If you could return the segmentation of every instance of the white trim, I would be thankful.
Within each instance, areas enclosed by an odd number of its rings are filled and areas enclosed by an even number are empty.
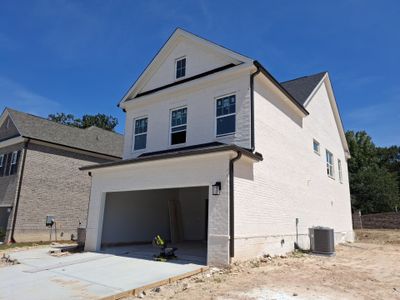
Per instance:
[[[22,143],[26,141],[26,139],[20,136],[12,138],[11,138],[0,142],[0,148],[1,148],[17,144]]]
[[[145,151],[147,148],[147,139],[148,133],[149,119],[147,115],[145,115],[143,116],[137,117],[133,119],[132,134],[132,143],[131,152],[134,153]],[[134,148],[135,146],[135,141],[136,133],[135,135],[136,120],[147,119],[147,128],[145,133],[136,134],[138,135],[142,135],[146,134],[146,143],[145,148],[135,150]]]
[[[214,97],[214,130],[215,136],[218,140],[218,138],[222,138],[227,136],[231,136],[236,134],[236,124],[237,104],[237,91],[225,94],[224,94],[220,96]],[[221,116],[217,116],[217,102],[218,100],[224,98],[229,97],[231,96],[235,96],[235,113],[232,113]],[[235,117],[235,131],[233,132],[228,133],[220,134],[217,133],[217,121],[219,118],[231,116],[234,115]]]
[[[1,169],[4,165],[4,158],[5,154],[0,154],[0,167]]]

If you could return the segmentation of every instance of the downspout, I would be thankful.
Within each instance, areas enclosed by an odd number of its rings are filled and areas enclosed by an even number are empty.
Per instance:
[[[11,232],[10,242],[15,243],[14,234],[18,209],[20,196],[21,192],[23,176],[25,166],[26,156],[28,146],[30,139],[27,139],[27,140],[24,145],[23,150],[23,156],[21,168],[20,175],[17,192],[16,200],[13,215],[13,221],[12,225]]]
[[[256,72],[252,73],[250,76],[250,95],[251,115],[251,151],[254,152],[255,148],[255,123],[254,101],[254,78],[261,72],[260,67],[256,64],[254,64],[257,69]]]
[[[240,151],[235,151],[237,152],[237,156],[236,156],[229,161],[229,233],[230,237],[229,250],[230,258],[234,257],[234,237],[235,233],[234,228],[234,163],[241,158],[242,154]]]

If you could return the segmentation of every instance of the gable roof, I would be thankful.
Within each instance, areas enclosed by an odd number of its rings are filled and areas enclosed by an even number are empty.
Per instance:
[[[280,83],[284,88],[287,91],[296,99],[296,101],[304,107],[306,101],[321,81],[323,77],[328,73],[326,72],[321,72],[319,73],[294,79]]]
[[[109,131],[93,126],[86,129],[82,129],[60,124],[37,116],[7,108],[6,108],[2,115],[8,114],[22,137],[78,149],[97,153],[99,154],[121,158],[123,149],[123,135]]]
[[[157,70],[158,66],[165,58],[168,54],[170,49],[174,47],[178,43],[181,38],[186,38],[198,43],[217,52],[230,58],[233,64],[238,65],[245,62],[252,62],[253,60],[243,55],[219,45],[215,43],[184,30],[180,28],[177,28],[162,46],[156,54],[137,79],[125,94],[121,100],[118,105],[119,106],[128,99],[133,98],[139,93],[141,88],[147,81],[152,74]]]

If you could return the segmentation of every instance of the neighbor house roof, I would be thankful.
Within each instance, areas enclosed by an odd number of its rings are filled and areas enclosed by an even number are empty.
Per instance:
[[[143,154],[136,158],[129,159],[125,159],[120,161],[103,163],[101,164],[85,166],[80,168],[80,170],[88,170],[112,167],[117,166],[126,165],[150,161],[166,159],[189,156],[212,153],[220,152],[233,151],[240,152],[244,155],[256,161],[261,161],[264,159],[260,153],[254,153],[247,149],[238,146],[233,144],[226,144],[217,142],[213,142],[209,143],[186,147],[171,149],[164,151],[160,151]]]
[[[37,116],[7,108],[5,110],[10,116],[14,124],[22,137],[69,147],[115,157],[121,158],[123,149],[123,135],[109,131],[93,126],[86,129],[82,129],[60,124]]]
[[[324,76],[325,76],[326,72],[322,72],[316,74],[302,77],[283,82],[280,83],[282,87],[294,97],[296,101],[304,107],[304,104],[311,94],[321,81]]]

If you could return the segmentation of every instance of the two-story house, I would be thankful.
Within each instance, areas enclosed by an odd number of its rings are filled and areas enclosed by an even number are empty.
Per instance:
[[[76,128],[60,124],[29,114],[6,108],[0,117],[0,231],[2,240],[19,242],[32,241],[67,240],[77,237],[77,228],[86,226],[87,213],[91,181],[85,172],[80,171],[79,167],[89,164],[94,164],[120,160],[122,155],[123,141],[122,135],[95,127],[84,129]]]
[[[97,251],[103,246],[149,243],[155,235],[160,234],[185,249],[185,242],[204,256],[209,264],[227,264],[233,260],[248,259],[265,253],[278,254],[292,251],[295,243],[302,248],[309,247],[308,229],[313,226],[328,226],[334,228],[336,243],[353,240],[347,162],[350,156],[337,106],[328,73],[325,72],[280,83],[258,62],[178,28],[168,40],[123,98],[119,105],[126,113],[123,161],[83,167],[93,177],[86,237],[86,250]]]

